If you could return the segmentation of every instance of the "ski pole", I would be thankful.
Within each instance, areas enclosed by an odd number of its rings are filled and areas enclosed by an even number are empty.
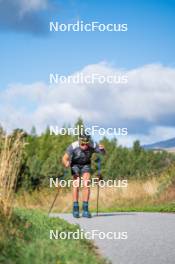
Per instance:
[[[96,209],[97,213],[97,217],[98,216],[99,206],[99,182],[101,175],[101,160],[102,159],[98,158],[98,176],[97,191],[97,211]]]
[[[58,187],[58,190],[52,203],[48,212],[48,216],[49,215],[53,208],[59,194],[60,187],[59,189]],[[64,173],[62,177],[59,177],[59,179],[63,177],[64,178],[66,174],[66,171],[64,171]]]

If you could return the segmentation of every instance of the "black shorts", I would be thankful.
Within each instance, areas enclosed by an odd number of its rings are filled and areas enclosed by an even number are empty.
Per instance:
[[[74,175],[80,176],[84,173],[89,172],[87,173],[91,173],[91,166],[90,164],[84,165],[79,165],[75,164],[71,166],[71,173],[74,177]]]

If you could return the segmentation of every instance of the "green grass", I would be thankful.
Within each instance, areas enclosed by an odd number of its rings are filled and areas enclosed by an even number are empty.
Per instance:
[[[154,204],[141,204],[133,205],[125,206],[127,205],[121,206],[115,206],[108,208],[100,208],[99,212],[158,212],[175,213],[175,202],[168,202],[170,203]]]
[[[8,221],[2,217],[0,217],[0,231],[1,235],[0,240],[0,263],[7,264],[53,264],[75,264],[79,263],[86,264],[102,264],[107,263],[97,253],[92,243],[86,240],[68,240],[54,239],[52,240],[49,238],[50,230],[69,231],[75,231],[80,227],[66,223],[63,219],[50,218],[45,214],[35,210],[26,210],[16,209],[10,221]]]

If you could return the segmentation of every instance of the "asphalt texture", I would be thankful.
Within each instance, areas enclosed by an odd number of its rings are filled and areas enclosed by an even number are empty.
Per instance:
[[[110,260],[112,264],[175,264],[175,214],[171,213],[116,213],[102,213],[98,216],[94,215],[91,219],[81,218],[77,219],[73,218],[71,214],[50,214],[50,217],[59,217],[64,219],[71,223],[80,225],[83,230],[91,232],[91,237],[95,229],[94,241],[98,248],[100,253],[105,257]],[[107,239],[103,237],[111,232]]]

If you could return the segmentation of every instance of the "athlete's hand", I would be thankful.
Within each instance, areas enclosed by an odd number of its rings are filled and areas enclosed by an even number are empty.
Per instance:
[[[65,167],[68,168],[70,167],[70,162],[68,161],[65,162]]]
[[[99,143],[99,148],[100,150],[104,150],[104,145],[100,144]]]

